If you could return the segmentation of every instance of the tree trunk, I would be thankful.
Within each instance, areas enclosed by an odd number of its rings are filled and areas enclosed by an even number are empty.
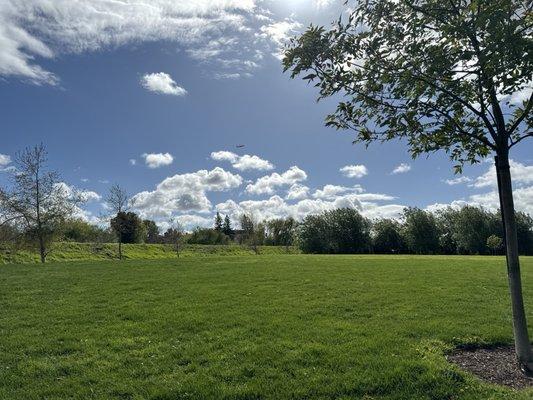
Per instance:
[[[496,158],[496,167],[501,211],[503,223],[507,264],[507,268],[512,310],[514,338],[515,342],[515,350],[520,369],[529,376],[533,376],[533,356],[528,333],[528,329],[523,299],[519,259],[517,233],[512,186],[508,155],[507,151],[498,154]]]

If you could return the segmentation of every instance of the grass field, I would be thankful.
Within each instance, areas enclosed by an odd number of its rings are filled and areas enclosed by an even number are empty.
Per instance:
[[[0,400],[64,399],[396,399],[533,399],[533,390],[519,392],[483,383],[446,362],[444,353],[459,344],[480,343],[485,344],[510,343],[512,339],[504,260],[498,257],[352,256],[263,255],[190,257],[177,260],[76,262],[45,265],[0,265]],[[533,258],[523,258],[524,280],[529,322],[533,321]]]

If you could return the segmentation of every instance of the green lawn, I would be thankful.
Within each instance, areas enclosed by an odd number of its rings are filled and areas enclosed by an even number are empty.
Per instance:
[[[512,339],[504,262],[503,258],[480,257],[263,255],[190,257],[178,260],[110,261],[0,266],[0,400],[63,399],[457,399],[532,399],[533,391],[518,392],[485,384],[445,362],[443,353],[459,343],[509,343]],[[522,258],[529,319],[533,323],[533,258]]]

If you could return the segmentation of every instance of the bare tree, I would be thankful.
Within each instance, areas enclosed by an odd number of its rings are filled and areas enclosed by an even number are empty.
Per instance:
[[[2,208],[5,212],[6,218],[3,223],[11,222],[16,223],[23,228],[27,238],[38,243],[41,263],[44,263],[51,249],[51,244],[54,238],[59,231],[60,224],[66,219],[73,215],[77,207],[82,201],[82,197],[73,189],[60,180],[58,172],[47,170],[47,152],[43,144],[31,148],[27,148],[15,156],[15,169],[11,176],[10,188],[0,189],[0,202]]]
[[[111,214],[116,217],[120,213],[127,211],[129,203],[129,198],[127,192],[121,187],[117,183],[110,187],[106,202],[110,209]],[[118,242],[119,259],[122,259],[122,232],[115,232]]]
[[[169,221],[169,227],[164,234],[164,242],[173,245],[176,252],[178,258],[179,258],[185,231],[184,231],[183,227],[178,220],[173,220],[172,217]]]

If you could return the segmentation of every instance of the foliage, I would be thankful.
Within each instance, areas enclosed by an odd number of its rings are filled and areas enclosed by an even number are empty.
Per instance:
[[[149,243],[158,243],[160,240],[160,235],[159,228],[155,222],[151,220],[144,220],[143,222],[144,228],[145,234],[146,232],[146,237],[144,238],[144,242]]]
[[[98,226],[78,218],[63,221],[59,230],[61,233],[62,240],[66,241],[82,243],[95,242],[99,242],[108,243],[114,241],[114,235],[113,233]]]
[[[222,232],[229,237],[231,237],[234,235],[234,231],[232,227],[230,217],[227,215],[225,215],[224,221],[223,223]]]
[[[402,233],[402,225],[397,221],[389,219],[383,219],[375,222],[372,227],[372,233],[373,251],[378,254],[396,254],[405,252],[407,249]]]
[[[230,239],[223,233],[214,229],[196,227],[187,237],[187,243],[195,244],[214,245],[221,245],[228,244]]]
[[[295,233],[297,226],[296,221],[291,217],[287,218],[282,218],[270,220],[264,223],[265,229],[265,243],[269,245],[282,246],[289,246],[293,245],[295,237]]]
[[[406,138],[413,156],[444,149],[457,164],[458,171],[464,162],[476,162],[494,150],[506,156],[509,148],[523,139],[533,136],[533,94],[527,94],[533,73],[532,44],[533,28],[530,3],[523,0],[499,0],[489,1],[463,0],[447,2],[436,0],[405,1],[385,0],[369,0],[355,3],[345,20],[339,19],[330,30],[313,26],[293,41],[286,51],[283,62],[285,70],[291,70],[292,77],[309,72],[303,79],[314,82],[319,89],[319,98],[341,98],[335,112],[326,117],[326,124],[341,129],[353,129],[356,133],[355,141],[366,143]],[[510,102],[509,97],[522,91],[527,93],[525,102]]]
[[[348,208],[343,208],[334,210],[327,211],[319,215],[314,215],[306,217],[299,227],[299,245],[303,252],[308,253],[338,253],[342,254],[351,253],[363,253],[370,252],[371,248],[371,241],[370,232],[371,224],[369,220],[365,218],[356,210]]]
[[[223,221],[221,216],[219,212],[217,211],[215,218],[214,227],[215,230],[219,232],[222,232],[223,230]]]
[[[133,212],[126,212],[122,211],[117,214],[115,218],[111,219],[111,226],[121,243],[142,243],[146,235],[145,226],[140,218]]]
[[[487,238],[486,245],[486,246],[491,250],[492,254],[497,254],[503,247],[503,241],[500,237],[493,234]]]
[[[404,237],[409,250],[413,253],[418,254],[438,254],[439,246],[438,232],[435,217],[429,212],[416,208],[406,208],[403,213],[404,221]]]

